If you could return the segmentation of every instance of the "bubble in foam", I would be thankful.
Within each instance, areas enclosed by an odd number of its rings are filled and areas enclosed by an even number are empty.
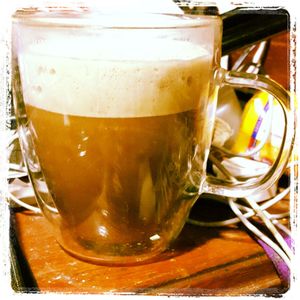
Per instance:
[[[145,43],[133,44],[127,43],[120,49],[119,42],[113,40],[105,43],[100,47],[99,42],[91,46],[91,41],[87,44],[72,40],[58,45],[50,42],[32,46],[19,55],[19,61],[23,86],[25,86],[24,93],[25,103],[47,110],[65,114],[98,117],[131,117],[165,115],[194,109],[198,106],[201,99],[207,98],[208,94],[209,75],[211,71],[212,57],[206,50],[199,46],[186,41],[160,41],[159,46],[151,44],[151,39]],[[33,86],[42,88],[39,93],[34,93]]]
[[[54,75],[56,74],[56,72],[54,68],[52,68],[49,70],[49,74]]]

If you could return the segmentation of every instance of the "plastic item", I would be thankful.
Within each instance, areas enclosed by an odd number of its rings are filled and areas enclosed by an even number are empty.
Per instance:
[[[229,86],[224,86],[219,90],[218,104],[216,113],[216,117],[226,122],[230,127],[232,131],[230,136],[228,138],[224,143],[225,147],[231,147],[236,139],[240,127],[242,115],[242,110],[239,102],[233,88]]]
[[[226,168],[229,173],[236,178],[241,179],[247,180],[252,178],[261,176],[267,172],[270,168],[269,164],[241,157],[230,157],[232,158],[225,159],[221,162],[222,166]],[[276,195],[277,189],[277,182],[275,182],[270,188],[253,194],[246,197],[255,201],[261,201],[265,200],[270,199]],[[215,173],[216,173],[218,177],[224,178],[224,176],[220,170],[214,166],[213,169]]]
[[[275,160],[278,154],[281,138],[282,140],[283,131],[284,117],[280,106],[277,102],[273,101],[273,97],[264,92],[258,92],[252,97],[246,105],[242,115],[241,127],[234,144],[233,145],[231,150],[235,153],[246,153],[260,144],[264,143],[260,151],[259,151],[252,156],[255,160],[271,163]]]

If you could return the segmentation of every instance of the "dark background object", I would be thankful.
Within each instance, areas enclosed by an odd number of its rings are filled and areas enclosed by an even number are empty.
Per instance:
[[[221,15],[223,22],[223,31],[222,54],[226,55],[235,50],[243,48],[269,38],[276,34],[286,31],[289,31],[290,27],[290,16],[287,10],[281,7],[275,6],[273,7],[237,7],[237,8],[224,13]],[[218,9],[215,5],[199,1],[199,3],[195,2],[192,6],[189,5],[191,1],[172,0],[184,11],[185,14],[198,15],[218,15]]]
[[[226,55],[235,50],[240,49],[263,40],[271,37],[276,34],[290,30],[290,16],[287,10],[279,7],[274,7],[272,8],[238,8],[225,13],[221,16],[223,20],[223,31],[222,54]]]
[[[18,211],[22,211],[22,209],[14,209],[16,210],[11,210],[10,215],[10,252],[11,274],[11,285],[14,291],[20,293],[37,293],[39,289],[27,261],[22,252],[21,247],[19,243],[18,236],[16,230],[16,226],[15,213]]]

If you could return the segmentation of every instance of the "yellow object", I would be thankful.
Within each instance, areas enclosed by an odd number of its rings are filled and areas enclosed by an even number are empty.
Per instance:
[[[260,146],[260,142],[265,144],[259,151],[254,153],[252,157],[256,160],[271,163],[273,163],[278,154],[282,139],[284,127],[285,126],[283,113],[280,104],[274,100],[272,96],[265,92],[258,92],[249,100],[244,109],[242,116],[242,120],[239,132],[231,150],[235,153],[246,153]]]

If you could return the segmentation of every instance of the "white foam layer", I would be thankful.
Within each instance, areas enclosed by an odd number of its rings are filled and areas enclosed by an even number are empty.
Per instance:
[[[82,40],[81,43],[76,43],[62,41],[54,46],[50,44],[36,45],[30,47],[24,52],[19,54],[19,63],[25,103],[54,112],[82,116],[105,117],[134,117],[164,115],[185,111],[196,108],[199,104],[199,100],[207,98],[212,59],[204,49],[188,42],[176,41],[160,42],[159,47],[155,47],[150,41],[138,43],[123,42],[119,40],[114,48],[113,42],[97,44]]]

